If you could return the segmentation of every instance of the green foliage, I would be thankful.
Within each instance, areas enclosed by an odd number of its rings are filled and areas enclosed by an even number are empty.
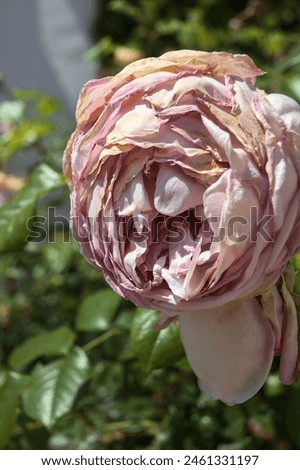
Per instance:
[[[295,386],[291,393],[287,410],[287,424],[288,428],[291,438],[297,449],[299,449],[300,445],[300,411],[298,406],[300,397],[300,388],[298,382]]]
[[[13,368],[22,368],[42,356],[52,356],[63,355],[68,353],[74,342],[75,338],[75,333],[68,327],[63,326],[53,331],[39,334],[26,340],[19,346],[15,348],[9,358],[9,365]]]
[[[79,387],[83,384],[88,377],[89,367],[89,361],[84,351],[77,347],[63,359],[52,362],[46,365],[42,365],[38,364],[33,371],[30,382],[23,395],[24,410],[28,416],[41,422],[47,427],[51,428],[59,418],[68,412],[71,408]]]
[[[111,289],[104,289],[86,297],[80,306],[76,319],[76,326],[79,331],[104,331],[108,329],[111,323],[121,299]]]
[[[0,449],[4,449],[6,445],[10,438],[17,415],[18,407],[18,400],[20,393],[20,391],[24,381],[22,376],[18,374],[12,372],[7,375],[6,379],[0,390],[0,420],[1,424],[0,429]]]
[[[187,0],[183,3],[166,0],[104,0],[99,7],[99,14],[95,16],[92,33],[96,41],[101,41],[87,54],[94,58],[98,55],[102,64],[116,71],[133,58],[129,53],[127,59],[117,53],[120,48],[136,51],[139,57],[157,56],[168,50],[175,49],[191,49],[209,51],[225,50],[229,52],[250,54],[259,67],[268,72],[267,76],[259,79],[263,87],[270,91],[285,91],[295,99],[299,99],[299,39],[300,15],[297,0],[287,0],[279,3],[275,0],[259,1],[244,0],[240,1],[232,0]],[[106,19],[114,16],[113,24]]]
[[[133,353],[137,356],[141,367],[148,373],[157,368],[163,368],[172,365],[184,357],[184,350],[180,339],[178,327],[172,323],[166,328],[158,332],[153,329],[158,319],[158,315],[155,311],[143,309],[137,309],[131,328],[131,344]]]
[[[158,312],[135,308],[131,303],[121,299],[107,287],[100,273],[85,262],[67,228],[48,226],[46,239],[35,239],[32,234],[49,204],[56,206],[66,203],[69,196],[61,170],[61,159],[72,125],[63,116],[63,110],[57,100],[39,91],[17,89],[0,102],[0,170],[5,172],[11,158],[33,152],[38,156],[38,163],[30,172],[23,186],[0,209],[0,448],[11,449],[265,449],[300,448],[299,383],[287,388],[279,381],[277,360],[264,387],[256,396],[245,404],[229,408],[199,393],[195,378],[185,357],[176,322],[159,331],[152,327],[158,322]],[[95,17],[93,29],[95,44],[86,54],[87,59],[101,57],[103,74],[111,74],[134,58],[160,54],[170,49],[186,48],[248,53],[267,74],[260,78],[260,86],[274,92],[283,92],[300,100],[299,7],[294,0],[279,3],[271,0],[253,2],[232,0],[187,0],[183,3],[166,0],[101,0],[101,9]],[[294,293],[300,296],[300,253],[292,261],[296,272]]]
[[[35,214],[35,208],[38,201],[49,192],[63,185],[63,177],[46,164],[41,164],[35,168],[29,177],[24,187],[4,205],[0,207],[0,253],[16,250],[23,246],[30,231],[30,222]]]
[[[298,253],[293,259],[292,261],[295,269],[295,280],[294,291],[296,295],[300,296],[300,253]]]

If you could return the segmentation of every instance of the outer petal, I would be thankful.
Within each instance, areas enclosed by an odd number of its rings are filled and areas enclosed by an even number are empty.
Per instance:
[[[267,96],[268,101],[272,104],[273,108],[277,111],[280,117],[284,123],[288,131],[300,132],[300,107],[298,103],[290,97],[280,94],[274,93]]]
[[[202,204],[203,200],[203,195],[205,188],[197,180],[193,179],[178,168],[162,164],[159,169],[154,197],[154,204],[156,209],[162,214],[173,216],[178,214],[194,206]]]
[[[271,325],[265,317],[257,299],[253,299],[236,301],[214,309],[204,310],[193,312],[184,312],[179,315],[180,332],[189,362],[199,379],[199,385],[202,391],[209,394],[213,399],[219,399],[228,404],[241,403],[254,396],[264,383],[270,370],[274,354],[275,339]]]
[[[295,377],[298,355],[298,323],[296,306],[292,296],[288,290],[283,279],[282,292],[284,303],[284,311],[285,315],[283,329],[282,349],[281,351],[280,370],[279,375],[280,379],[283,383],[288,385],[292,383]]]
[[[249,56],[242,54],[233,54],[222,52],[207,52],[191,50],[182,50],[180,51],[173,51],[163,54],[159,59],[169,60],[182,65],[195,67],[204,73],[210,72],[214,75],[219,75],[224,76],[226,73],[246,79],[265,74],[264,72],[257,68]]]

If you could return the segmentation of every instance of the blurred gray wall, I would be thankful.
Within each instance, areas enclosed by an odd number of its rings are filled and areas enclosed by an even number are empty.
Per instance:
[[[0,71],[6,78],[9,87],[34,88],[55,95],[63,101],[69,112],[73,114],[80,89],[85,82],[94,76],[96,68],[94,64],[83,59],[83,55],[90,46],[88,29],[94,8],[94,0],[0,0]]]

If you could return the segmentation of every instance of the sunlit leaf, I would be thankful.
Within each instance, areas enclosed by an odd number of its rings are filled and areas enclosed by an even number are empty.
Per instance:
[[[157,321],[158,317],[156,312],[152,310],[138,309],[133,322],[131,330],[131,341],[133,351],[143,369],[148,372],[154,369],[172,365],[184,357],[184,350],[180,338],[178,326],[173,323],[158,332],[153,330],[153,327]]]
[[[106,57],[110,55],[114,52],[115,48],[115,45],[110,37],[106,36],[107,37],[104,37],[87,51],[83,57],[87,60],[95,60],[96,58],[103,57],[101,58]]]
[[[54,189],[63,185],[63,180],[60,174],[55,171],[45,164],[42,164],[35,168],[29,177],[25,185],[15,196],[10,199],[8,203],[0,207],[0,253],[16,250],[22,247],[26,243],[26,238],[30,231],[30,222],[35,213],[35,207],[38,200],[45,195]]]
[[[42,356],[53,356],[66,354],[72,348],[75,338],[75,334],[69,327],[62,326],[56,330],[40,334],[28,339],[14,350],[10,356],[9,361],[11,367],[15,368],[19,368],[23,367]]]
[[[102,331],[108,329],[120,302],[121,298],[110,289],[107,288],[90,295],[84,299],[79,308],[76,319],[76,328],[81,331]]]
[[[43,95],[38,101],[36,105],[36,110],[39,114],[43,115],[50,116],[61,111],[62,108],[60,102],[55,98],[47,95]]]
[[[89,371],[89,361],[84,351],[77,346],[70,354],[63,359],[56,361],[44,366],[38,365],[34,370],[31,377],[31,382],[24,392],[23,397],[24,410],[28,416],[41,422],[50,429],[60,417],[69,412],[72,407],[75,398],[80,386],[87,380]]]

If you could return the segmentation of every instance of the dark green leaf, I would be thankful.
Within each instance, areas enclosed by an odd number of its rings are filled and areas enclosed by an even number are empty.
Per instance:
[[[55,361],[45,366],[38,365],[33,371],[31,384],[26,389],[23,395],[24,410],[28,416],[41,422],[50,429],[60,417],[69,412],[80,386],[87,380],[89,371],[89,364],[88,359],[84,351],[77,346],[68,356],[61,360]]]
[[[63,185],[63,181],[62,176],[45,164],[41,164],[36,168],[29,177],[24,188],[11,198],[8,203],[0,207],[0,253],[3,253],[16,250],[22,247],[25,243],[30,230],[30,222],[35,213],[35,206],[38,200],[52,190]]]
[[[245,415],[240,407],[229,407],[224,409],[224,417],[226,421],[226,426],[224,427],[223,434],[228,440],[234,441],[244,437],[246,429],[246,419]]]
[[[75,338],[75,333],[68,327],[63,326],[55,331],[40,334],[27,340],[14,350],[10,356],[9,361],[11,367],[15,368],[19,368],[23,367],[42,356],[48,356],[63,355],[69,352],[69,351],[73,345]]]
[[[291,396],[289,398],[287,409],[287,427],[291,438],[297,449],[299,449],[300,443],[300,409],[299,405],[300,399],[300,383],[297,383],[292,390]]]
[[[108,329],[119,305],[121,298],[110,289],[105,289],[90,295],[84,299],[79,308],[76,319],[76,328],[81,331],[102,331]]]
[[[152,310],[138,309],[133,322],[131,332],[131,339],[133,352],[137,357],[141,366],[148,372],[154,369],[166,367],[175,363],[184,357],[184,350],[180,338],[178,327],[173,323],[158,332],[153,330],[153,327],[157,321],[158,317],[156,312]]]
[[[24,377],[16,373],[11,372],[8,376],[5,382],[0,389],[0,448],[3,449],[9,441],[13,428],[16,418],[18,406],[20,390],[24,382]]]
[[[111,38],[107,36],[105,37],[104,37],[92,47],[85,53],[84,58],[87,60],[94,60],[99,57],[106,57],[110,55],[114,52],[115,48],[115,46]]]
[[[256,435],[262,438],[262,439],[266,439],[268,440],[271,438],[276,437],[276,429],[274,423],[273,413],[271,409],[269,410],[268,410],[262,414],[254,414],[251,416],[252,426],[255,430]]]

